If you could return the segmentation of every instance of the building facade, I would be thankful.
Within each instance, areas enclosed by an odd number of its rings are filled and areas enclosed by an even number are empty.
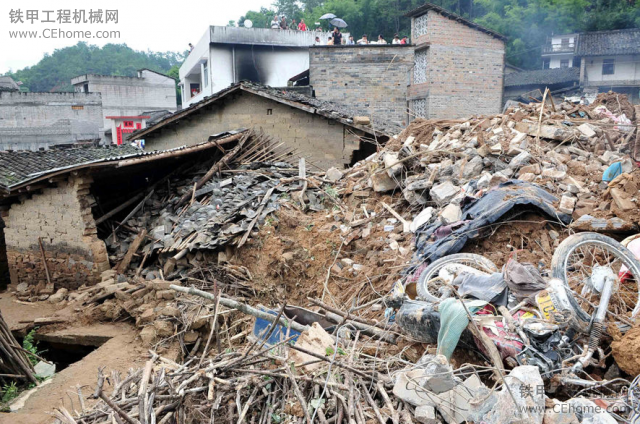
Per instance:
[[[252,81],[275,87],[286,86],[289,79],[309,69],[309,46],[315,44],[315,36],[321,37],[321,44],[326,44],[328,34],[308,31],[278,30],[254,28],[210,26],[186,59],[180,69],[180,85],[182,89],[182,103],[184,107],[200,101],[204,98],[241,81]]]
[[[121,120],[132,121],[142,123],[150,111],[156,111],[165,110],[171,112],[177,111],[176,91],[174,78],[146,69],[141,69],[135,77],[111,76],[89,74],[76,77],[71,80],[72,85],[77,93],[100,93],[102,98],[103,119],[101,130],[101,137],[105,143],[118,143],[118,135],[114,131],[115,126],[113,117],[121,118]]]
[[[409,74],[414,64],[414,50],[412,45],[371,45],[314,46],[309,49],[309,79],[315,93],[318,98],[343,104],[352,104],[368,111],[369,116],[382,118],[404,126],[408,123],[407,106],[407,88],[409,84]]]
[[[332,103],[293,92],[288,92],[249,82],[243,82],[234,85],[133,134],[131,140],[144,140],[145,150],[160,150],[192,145],[206,141],[211,135],[243,128],[250,128],[263,132],[303,157],[314,167],[324,169],[331,167],[344,167],[375,152],[375,144],[363,143],[361,138],[377,139],[382,145],[392,135],[399,133],[403,128],[373,117],[367,125],[354,123],[354,117],[365,114]]]
[[[100,139],[103,120],[102,98],[100,93],[45,93],[10,91],[0,91],[0,150],[35,150],[61,144],[69,144],[88,141],[96,141]]]
[[[633,103],[640,104],[640,28],[631,29],[589,32],[554,36],[549,38],[542,54],[543,66],[552,69],[574,67],[580,69],[580,84],[585,90],[602,92],[613,91],[626,94]]]
[[[499,113],[501,109],[503,90],[503,76],[505,45],[505,37],[432,4],[426,4],[406,14],[412,19],[412,41],[415,45],[415,63],[408,92],[409,112],[412,117],[437,118],[456,118],[479,114],[492,114]]]

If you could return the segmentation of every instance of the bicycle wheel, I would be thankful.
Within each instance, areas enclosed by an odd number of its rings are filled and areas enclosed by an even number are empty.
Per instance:
[[[640,288],[640,263],[630,251],[612,238],[596,233],[580,233],[569,236],[559,245],[552,258],[552,276],[561,279],[569,289],[567,294],[570,302],[574,308],[578,318],[585,322],[589,322],[594,311],[600,303],[600,294],[599,290],[606,276],[611,276],[615,278],[614,289],[609,304],[609,311],[616,315],[607,314],[607,321],[615,321],[617,316],[631,321],[638,314],[640,306],[639,298]]]
[[[467,253],[459,253],[450,255],[439,259],[427,266],[420,275],[416,287],[417,294],[421,299],[432,302],[440,302],[443,298],[443,290],[444,286],[430,281],[439,276],[449,281],[451,276],[464,272],[481,273],[490,274],[498,271],[497,266],[490,260],[480,255]]]

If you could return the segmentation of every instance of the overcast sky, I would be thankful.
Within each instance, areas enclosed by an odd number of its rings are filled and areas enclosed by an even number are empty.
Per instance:
[[[101,46],[108,43],[124,43],[136,50],[169,51],[182,51],[188,48],[188,42],[195,44],[205,32],[208,25],[226,25],[229,20],[236,20],[248,10],[258,10],[262,6],[270,6],[272,0],[223,0],[191,1],[93,0],[29,0],[13,1],[3,0],[0,9],[0,74],[36,64],[47,53],[52,53],[55,49],[73,45],[80,41],[84,41]],[[60,39],[42,38],[52,34],[51,30],[59,29],[70,31],[120,31],[120,37],[106,40],[93,38],[73,39]],[[102,9],[104,21],[106,10],[117,10],[118,23],[76,23],[73,18],[74,10],[83,11],[88,21],[91,9],[96,10]],[[38,31],[36,38],[12,38],[10,33],[16,31]],[[58,10],[70,10],[71,23],[58,23]],[[38,17],[34,18],[32,13],[33,23],[26,19],[28,11],[38,11]],[[18,20],[16,12],[19,8],[24,23],[12,22],[12,9],[14,19]],[[46,19],[55,21],[47,24]]]

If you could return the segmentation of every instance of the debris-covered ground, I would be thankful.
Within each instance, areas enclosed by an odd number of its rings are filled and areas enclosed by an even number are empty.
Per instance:
[[[71,292],[60,291],[46,300],[73,310],[78,320],[127,322],[136,327],[142,344],[150,350],[145,367],[121,374],[99,369],[87,406],[58,405],[54,416],[61,423],[206,423],[214,421],[264,423],[298,422],[343,423],[463,423],[600,423],[633,422],[638,413],[639,333],[636,323],[640,275],[637,204],[640,180],[635,157],[639,111],[622,94],[601,94],[592,105],[537,103],[510,108],[502,115],[461,120],[416,120],[377,153],[347,170],[312,171],[291,152],[279,151],[262,135],[246,136],[217,163],[204,162],[174,172],[155,186],[122,222],[105,221],[103,231],[114,266],[98,285]],[[25,286],[15,293],[22,301],[43,301]]]

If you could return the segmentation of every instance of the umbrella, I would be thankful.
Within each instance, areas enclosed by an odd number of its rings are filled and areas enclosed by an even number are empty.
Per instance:
[[[330,21],[330,24],[339,28],[344,28],[348,26],[346,22],[343,20],[339,18],[335,18]]]
[[[335,17],[337,16],[331,13],[326,13],[328,14],[325,14],[318,19],[322,20],[331,19],[337,18]]]

